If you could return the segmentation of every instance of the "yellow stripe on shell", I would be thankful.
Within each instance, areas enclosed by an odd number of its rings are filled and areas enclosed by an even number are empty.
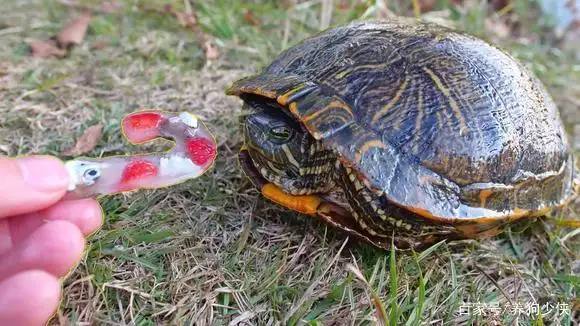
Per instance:
[[[435,113],[436,117],[438,126],[438,130],[442,130],[443,124],[443,120],[441,116],[441,113],[439,112],[437,112]]]
[[[299,117],[298,107],[297,106],[296,102],[293,102],[289,104],[289,108],[291,112],[295,117]]]
[[[373,116],[371,123],[373,124],[375,123],[386,114],[389,110],[393,108],[396,103],[398,102],[408,85],[408,76],[409,75],[405,74],[405,78],[399,87],[399,88],[395,94],[395,95],[387,104]]]
[[[346,75],[352,71],[347,70],[345,71],[343,71],[335,75],[335,79],[340,79],[344,77]]]
[[[419,94],[418,96],[417,111],[417,115],[415,123],[415,131],[419,131],[421,126],[421,124],[423,117],[423,98],[422,89],[418,90]],[[419,133],[415,133],[414,139],[413,151],[416,152],[418,149],[420,138]]]
[[[248,91],[257,95],[263,96],[267,98],[273,99],[276,98],[277,94],[275,91],[267,90],[263,90],[262,87],[268,86],[268,84],[264,85],[265,86],[249,89]]]
[[[464,117],[457,103],[451,94],[450,90],[444,85],[439,77],[430,69],[426,67],[423,67],[424,72],[425,71],[448,100],[451,107],[455,116],[459,120],[460,126],[460,131],[463,133],[467,132],[467,125]]]
[[[302,121],[305,122],[309,121],[315,118],[329,110],[333,108],[340,108],[348,112],[348,113],[352,118],[353,114],[351,110],[347,105],[340,101],[336,100],[332,101],[328,105],[321,109],[309,115],[302,117]]]
[[[398,56],[389,61],[384,63],[372,64],[362,65],[351,68],[353,69],[343,71],[338,73],[335,75],[335,79],[340,79],[347,75],[348,74],[356,72],[365,69],[377,69],[386,68],[393,64],[395,62],[401,59],[400,55],[396,55]]]
[[[288,100],[290,96],[303,89],[304,89],[305,85],[301,85],[289,91],[282,95],[277,98],[277,102],[281,105],[285,106],[288,104]]]
[[[362,157],[366,152],[372,148],[379,148],[386,149],[386,145],[382,142],[380,140],[374,139],[376,140],[371,140],[366,142],[356,151],[355,156],[355,162],[360,162]]]

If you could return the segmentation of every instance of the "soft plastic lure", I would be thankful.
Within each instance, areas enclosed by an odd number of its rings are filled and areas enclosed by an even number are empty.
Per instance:
[[[157,188],[170,186],[202,175],[212,166],[217,154],[217,147],[215,139],[203,122],[191,113],[185,112],[174,114],[155,110],[153,111],[140,111],[127,115],[122,121],[122,132],[130,143],[137,144],[147,142],[157,138],[173,139],[175,143],[174,148],[167,152],[138,155],[115,156],[102,158],[78,158],[65,163],[69,172],[70,180],[68,191],[64,198],[75,199],[91,197],[135,190],[142,188]]]

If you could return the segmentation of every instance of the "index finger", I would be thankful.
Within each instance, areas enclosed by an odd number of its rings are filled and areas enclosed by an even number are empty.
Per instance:
[[[62,198],[66,192],[68,184],[68,174],[63,162],[56,157],[48,156],[24,156],[15,158],[0,157],[0,218],[33,212],[50,207]]]

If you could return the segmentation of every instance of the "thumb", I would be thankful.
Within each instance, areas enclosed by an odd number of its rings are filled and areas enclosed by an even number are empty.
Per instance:
[[[56,157],[46,156],[25,156],[17,158],[0,157],[0,218],[17,215],[25,213],[37,211],[51,206],[59,200],[65,194],[68,183],[68,175],[63,162]]]

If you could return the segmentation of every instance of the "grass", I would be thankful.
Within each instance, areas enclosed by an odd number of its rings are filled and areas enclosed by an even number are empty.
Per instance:
[[[25,41],[52,36],[69,16],[67,8],[52,0],[23,1],[11,0],[0,4],[0,44],[0,150],[9,155],[36,153],[59,155],[61,150],[69,148],[86,127],[98,122],[105,124],[103,138],[89,156],[109,155],[165,148],[163,144],[129,146],[120,135],[119,119],[140,107],[155,107],[171,110],[189,109],[202,116],[217,137],[220,154],[214,169],[203,177],[171,188],[107,197],[100,200],[106,216],[102,229],[90,237],[85,258],[64,282],[64,300],[51,324],[154,325],[158,324],[237,325],[316,325],[337,324],[368,325],[383,319],[390,325],[450,324],[573,325],[573,317],[557,311],[557,303],[575,307],[578,321],[579,257],[579,233],[542,220],[512,227],[506,233],[489,240],[439,244],[421,253],[411,254],[383,251],[349,240],[344,233],[328,228],[318,220],[291,213],[261,198],[242,175],[235,156],[241,144],[236,117],[240,103],[222,92],[233,80],[257,71],[286,47],[328,25],[335,25],[361,17],[373,17],[381,10],[376,1],[334,1],[302,1],[288,8],[273,1],[198,1],[194,6],[200,28],[215,39],[221,59],[206,63],[199,35],[179,26],[175,18],[137,10],[138,5],[161,8],[166,1],[127,1],[119,14],[101,15],[92,20],[85,43],[64,59],[30,59]],[[536,7],[528,1],[513,1],[517,29],[514,37],[502,38],[490,32],[485,22],[498,16],[473,0],[469,10],[440,10],[455,26],[502,45],[534,70],[552,93],[570,130],[579,123],[580,75],[576,52],[563,50],[551,31],[548,18],[535,16]],[[390,1],[389,8],[397,14],[413,16],[412,2]],[[558,213],[565,217],[578,218],[577,203]],[[529,314],[533,302],[544,312],[552,304],[552,314]],[[495,306],[505,310],[495,315],[480,315],[482,307],[493,312]],[[257,26],[244,16],[249,9],[260,20]],[[437,9],[446,9],[446,1],[438,1]],[[184,2],[175,2],[174,8],[185,8]],[[460,313],[470,305],[469,313]]]

